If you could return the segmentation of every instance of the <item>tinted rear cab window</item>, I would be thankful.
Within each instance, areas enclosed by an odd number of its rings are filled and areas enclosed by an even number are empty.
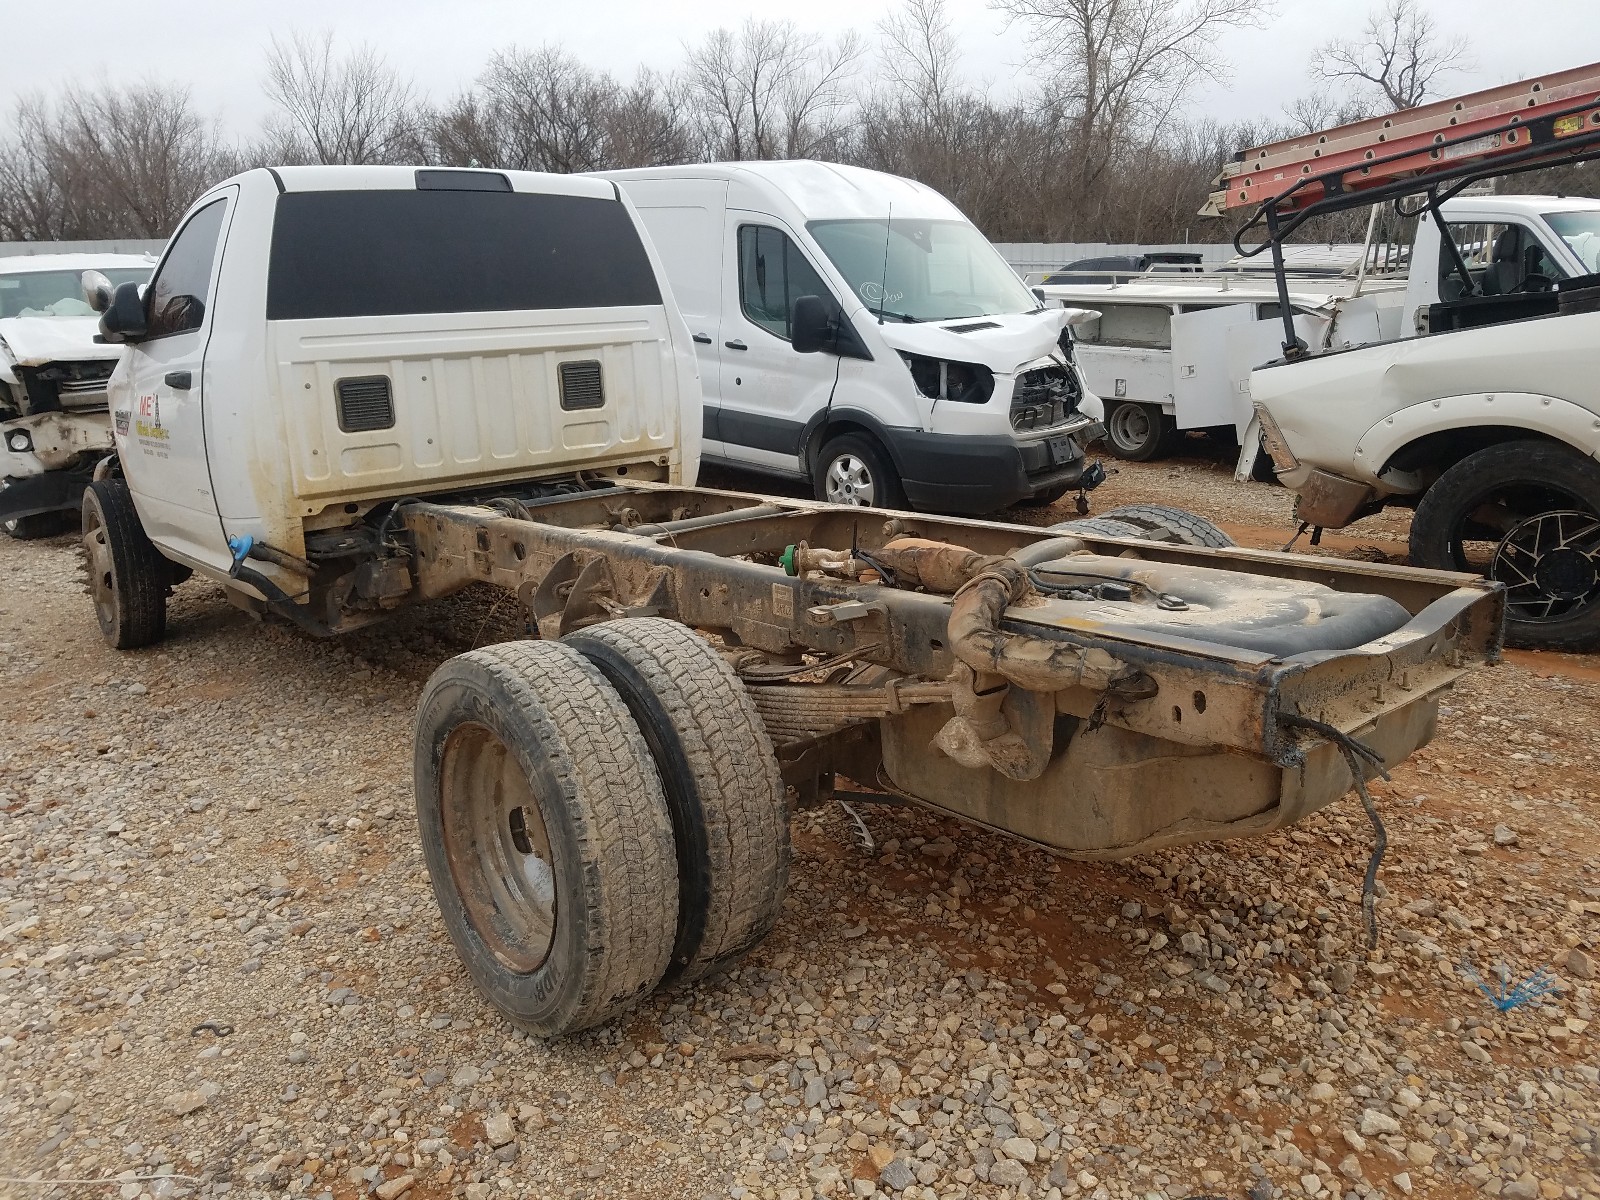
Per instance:
[[[289,192],[278,196],[269,267],[267,318],[275,320],[654,305],[661,303],[660,291],[638,232],[624,204],[611,199],[530,193],[444,190]]]

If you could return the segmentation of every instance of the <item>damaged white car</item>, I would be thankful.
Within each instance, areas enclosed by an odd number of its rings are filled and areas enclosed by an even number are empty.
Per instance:
[[[84,272],[97,272],[113,285],[146,282],[156,261],[146,255],[74,254],[0,258],[0,526],[13,538],[34,538],[61,532],[75,512],[96,460],[112,448],[105,384],[121,355],[121,347],[95,342],[98,316],[84,298]]]

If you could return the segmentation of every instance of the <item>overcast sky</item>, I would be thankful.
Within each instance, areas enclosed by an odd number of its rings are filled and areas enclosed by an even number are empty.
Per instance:
[[[807,0],[805,4],[756,6],[745,0],[274,0],[264,4],[225,0],[143,0],[132,6],[111,6],[63,0],[0,0],[6,23],[6,66],[0,74],[0,97],[9,98],[99,76],[120,79],[147,77],[190,85],[194,97],[233,134],[251,133],[267,109],[259,87],[263,52],[274,34],[331,29],[349,42],[371,42],[433,98],[444,99],[472,79],[495,48],[557,41],[588,62],[626,78],[640,65],[669,70],[681,61],[684,42],[696,42],[718,26],[735,26],[753,12],[767,18],[789,17],[804,28],[830,34],[853,25],[867,35],[897,0]],[[1227,120],[1278,116],[1285,101],[1309,89],[1306,66],[1311,50],[1328,38],[1357,30],[1375,0],[1279,0],[1277,16],[1261,29],[1228,33],[1222,47],[1235,68],[1229,86],[1208,88],[1193,96],[1191,110]],[[1600,60],[1600,19],[1593,0],[1549,0],[1525,7],[1500,0],[1431,0],[1431,7],[1451,29],[1468,34],[1479,66],[1449,84],[1460,91]],[[1006,92],[1025,80],[1025,43],[981,0],[947,0],[970,75]]]

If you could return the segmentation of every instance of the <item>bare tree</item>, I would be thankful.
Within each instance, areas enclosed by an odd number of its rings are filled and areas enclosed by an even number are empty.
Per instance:
[[[1432,95],[1438,79],[1473,66],[1465,35],[1448,36],[1438,29],[1431,15],[1422,8],[1419,0],[1388,0],[1383,7],[1372,11],[1359,37],[1332,40],[1317,51],[1312,60],[1312,71],[1328,80],[1340,80],[1359,89],[1379,91],[1391,111],[1417,107]]]
[[[363,44],[341,57],[336,54],[332,31],[315,37],[297,32],[284,41],[274,38],[268,53],[264,92],[281,112],[268,126],[257,156],[284,162],[307,161],[326,164],[371,164],[392,162],[411,157],[417,144],[418,105],[412,87],[371,47]]]
[[[829,46],[816,36],[801,33],[792,23],[748,20],[737,33],[718,28],[700,46],[689,49],[686,74],[691,97],[701,121],[709,153],[732,160],[812,157],[842,137],[846,128],[843,116],[852,98],[848,85],[862,51],[860,39],[851,31]]]
[[[53,100],[34,98],[19,103],[9,136],[0,144],[0,234],[13,239],[59,239],[166,236],[195,197],[209,185],[237,169],[237,156],[192,106],[187,89],[149,82],[130,86],[106,86],[94,91],[68,89]]]
[[[457,164],[572,172],[688,161],[694,146],[682,85],[645,70],[626,87],[604,72],[589,68],[559,47],[547,46],[532,50],[510,49],[496,53],[474,88],[427,119],[433,158]]]
[[[1327,89],[1320,89],[1297,98],[1284,105],[1283,112],[1291,126],[1286,135],[1311,134],[1341,125],[1359,121],[1375,115],[1375,106],[1365,97],[1336,97]]]
[[[1084,203],[1117,156],[1159,127],[1200,81],[1224,79],[1228,69],[1217,50],[1217,38],[1227,28],[1258,25],[1271,10],[1271,0],[992,0],[990,5],[1026,27],[1035,59],[1048,75],[1049,104],[1056,106],[1072,128],[1076,199]]]

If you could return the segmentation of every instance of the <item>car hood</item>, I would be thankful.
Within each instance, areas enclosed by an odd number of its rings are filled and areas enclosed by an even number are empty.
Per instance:
[[[938,359],[979,363],[997,373],[1008,374],[1057,350],[1060,330],[1074,318],[1077,309],[1053,308],[1037,312],[980,316],[935,322],[904,323],[887,320],[877,329],[884,342],[896,350]],[[862,314],[861,320],[877,321],[869,314]]]
[[[120,356],[121,346],[95,343],[93,339],[98,330],[98,316],[79,317],[24,317],[0,318],[0,339],[9,350],[11,358],[19,365],[34,366],[53,362],[114,360]]]

